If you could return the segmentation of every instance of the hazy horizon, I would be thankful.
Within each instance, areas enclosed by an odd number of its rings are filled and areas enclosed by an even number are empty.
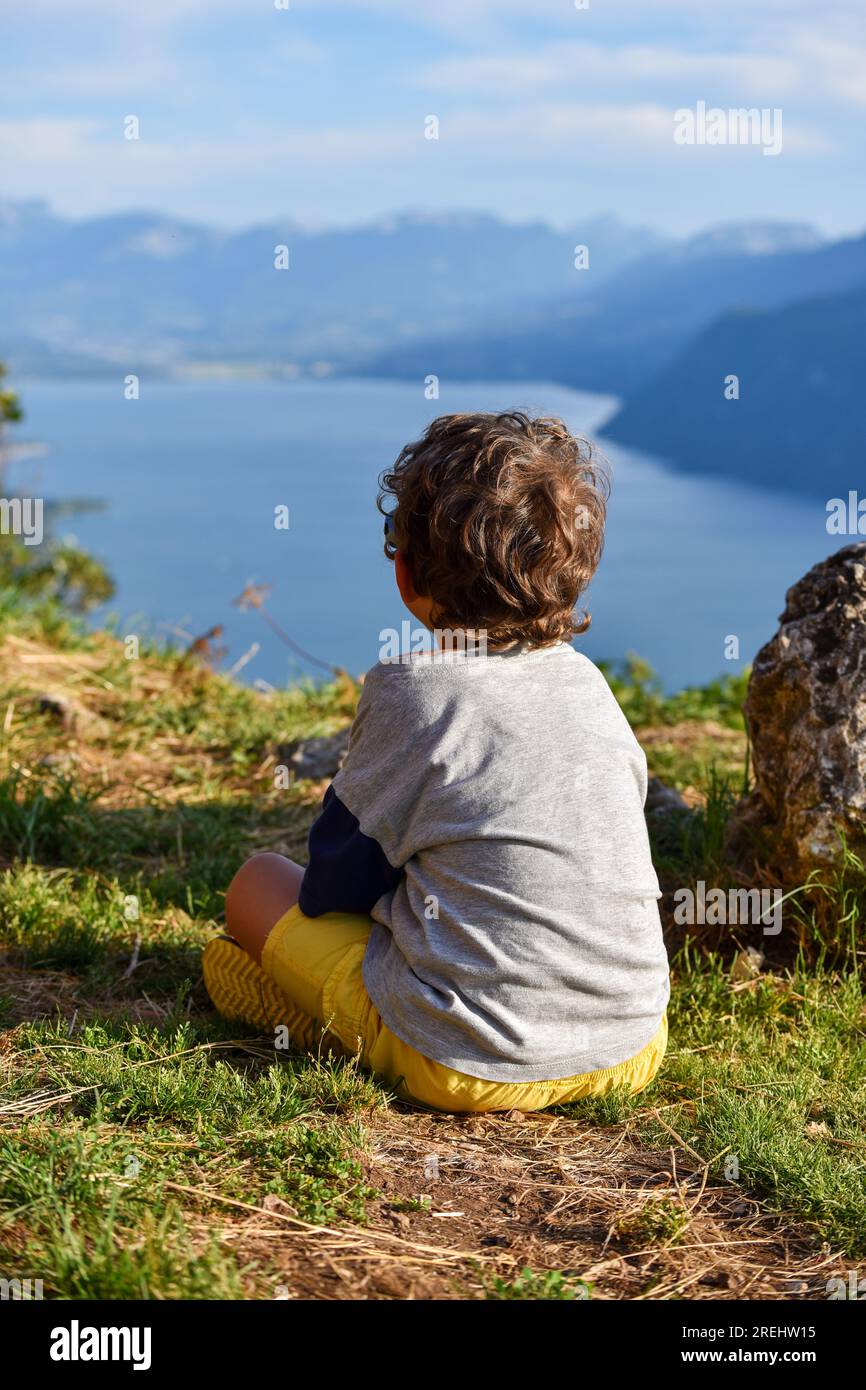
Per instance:
[[[630,221],[610,209],[562,223],[539,215],[506,215],[481,206],[429,208],[408,205],[396,207],[357,221],[302,221],[289,212],[264,219],[253,217],[248,221],[230,225],[213,219],[185,218],[157,205],[136,205],[77,215],[64,214],[55,204],[50,194],[25,198],[11,197],[0,185],[0,217],[5,206],[41,205],[53,217],[73,225],[104,219],[141,216],[186,223],[230,237],[273,224],[307,235],[353,230],[378,229],[393,223],[428,223],[491,218],[511,227],[544,226],[562,234],[596,224],[611,223],[633,231],[644,230],[676,245],[719,230],[749,226],[801,226],[815,231],[827,241],[856,239],[866,233],[866,218],[840,231],[831,231],[815,216],[807,215],[797,218],[745,216],[697,223],[690,231],[665,232],[647,219]]]
[[[395,0],[292,0],[288,9],[233,0],[153,0],[147,7],[118,7],[107,0],[85,0],[72,11],[60,0],[10,0],[4,8],[3,192],[13,199],[47,198],[59,214],[73,219],[146,209],[231,230],[284,218],[315,228],[363,225],[406,209],[490,212],[506,221],[538,220],[561,228],[607,215],[668,234],[688,235],[702,227],[746,220],[812,221],[833,239],[866,225],[866,189],[857,174],[866,128],[866,13],[854,0],[831,0],[819,10],[805,0],[730,0],[724,7],[697,7],[685,0],[659,0],[650,8],[622,0],[614,12],[591,0],[583,10],[559,0],[444,0],[432,8]],[[784,119],[784,147],[776,159],[754,146],[677,146],[672,137],[673,112],[701,101],[724,108],[779,108]],[[124,122],[135,115],[140,138],[125,139]],[[425,121],[439,120],[438,140],[425,139]]]

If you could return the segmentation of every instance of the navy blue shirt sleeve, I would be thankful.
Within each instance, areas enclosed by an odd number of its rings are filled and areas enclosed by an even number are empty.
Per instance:
[[[403,870],[392,866],[377,841],[361,832],[358,820],[339,799],[331,785],[325,794],[321,813],[311,828],[309,839],[309,864],[305,871],[298,902],[305,916],[314,917],[333,911],[367,914],[381,896],[395,887],[403,875]]]

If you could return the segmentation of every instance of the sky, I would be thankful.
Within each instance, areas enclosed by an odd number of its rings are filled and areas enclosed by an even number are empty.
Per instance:
[[[732,220],[777,219],[810,222],[836,236],[866,227],[866,3],[862,0],[649,0],[564,0],[74,0],[0,0],[0,198],[41,198],[71,219],[139,208],[232,228],[284,219],[310,226],[359,224],[400,211],[487,210],[513,221],[543,220],[566,227],[605,213],[676,235]],[[676,145],[673,112],[702,102],[724,108],[747,106],[782,111],[783,147],[775,158],[750,145]],[[139,140],[125,139],[126,117],[138,117]],[[424,138],[431,116],[438,121],[438,140]]]

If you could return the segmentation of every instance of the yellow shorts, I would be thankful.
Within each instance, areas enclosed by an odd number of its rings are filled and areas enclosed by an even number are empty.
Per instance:
[[[634,1058],[613,1067],[559,1080],[497,1083],[463,1074],[427,1058],[396,1036],[383,1022],[368,995],[362,979],[362,963],[372,923],[366,916],[335,912],[308,919],[296,905],[281,918],[268,936],[262,955],[262,971],[279,987],[281,1018],[297,1047],[309,1048],[324,1026],[346,1052],[359,1056],[363,1065],[393,1086],[399,1095],[439,1110],[465,1112],[506,1110],[535,1111],[552,1105],[605,1094],[619,1086],[636,1093],[651,1083],[663,1059],[667,1041],[667,1020],[665,1016],[656,1035]],[[250,957],[245,957],[248,969],[259,970]],[[273,1008],[267,1024],[274,1023]]]

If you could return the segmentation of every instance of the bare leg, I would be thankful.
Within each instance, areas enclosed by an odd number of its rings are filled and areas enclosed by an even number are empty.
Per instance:
[[[276,853],[259,853],[247,860],[231,881],[225,897],[226,926],[229,934],[260,964],[263,946],[271,930],[285,913],[297,903],[305,870],[289,859]]]

